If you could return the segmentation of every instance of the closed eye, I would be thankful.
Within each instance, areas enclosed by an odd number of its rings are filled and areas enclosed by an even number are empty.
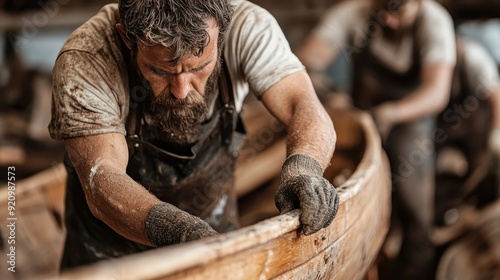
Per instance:
[[[168,76],[173,74],[159,69],[151,67],[148,66],[148,70],[154,74],[160,76]]]
[[[207,62],[196,68],[191,69],[189,72],[194,73],[198,72],[202,70],[213,61],[211,60]]]
[[[180,74],[182,73],[173,73],[160,69],[154,67],[150,65],[146,65],[149,71],[158,76],[171,76]],[[195,73],[201,71],[208,65],[213,61],[211,60],[207,62],[198,67],[192,69],[186,72],[191,73]]]

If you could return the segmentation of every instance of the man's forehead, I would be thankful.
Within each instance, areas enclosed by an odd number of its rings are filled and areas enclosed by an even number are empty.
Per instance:
[[[140,55],[144,64],[154,68],[173,73],[177,73],[182,71],[186,71],[199,68],[209,63],[213,60],[216,48],[205,48],[201,56],[196,56],[192,54],[186,55],[177,60],[176,56],[163,46],[157,45],[156,46],[146,47],[138,51],[142,53]]]
[[[383,10],[388,10],[389,12],[393,12],[397,11],[402,7],[409,2],[414,1],[420,1],[418,0],[373,0],[376,8]]]
[[[175,56],[175,53],[171,50],[164,46],[160,44],[155,44],[147,42],[143,40],[139,40],[137,45],[139,50],[143,55],[148,56],[153,56],[154,54],[155,59],[162,61],[167,61],[171,59]]]
[[[157,43],[153,43],[143,37],[138,39],[137,44],[138,49],[144,52],[153,52],[160,56],[159,59],[164,60],[168,60],[176,55],[177,50],[170,48],[164,46],[164,45]],[[207,26],[206,30],[209,36],[209,42],[205,48],[206,52],[214,48],[218,41],[219,32],[219,28],[215,19],[207,19],[208,28]],[[171,46],[175,46],[174,44]]]

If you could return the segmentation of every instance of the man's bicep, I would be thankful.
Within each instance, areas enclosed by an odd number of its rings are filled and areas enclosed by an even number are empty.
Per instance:
[[[440,86],[448,88],[451,86],[451,82],[455,65],[448,63],[438,63],[432,65],[424,66],[422,70],[422,80],[425,85],[432,86]]]

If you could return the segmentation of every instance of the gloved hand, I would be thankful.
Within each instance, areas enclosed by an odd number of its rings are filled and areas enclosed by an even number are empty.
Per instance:
[[[397,119],[397,109],[394,104],[389,102],[385,102],[373,108],[371,111],[373,118],[381,136],[382,142],[385,143],[390,132],[393,127],[396,123]]]
[[[154,206],[150,211],[147,217],[145,225],[146,233],[151,243],[157,247],[181,243],[218,235],[218,233],[206,222],[198,217],[192,215],[168,203],[161,203]]]
[[[492,130],[489,137],[489,150],[498,158],[500,158],[500,129],[497,128]]]
[[[275,196],[275,203],[281,214],[285,213],[297,208],[301,208],[300,221],[302,223],[304,235],[309,235],[314,233],[330,224],[337,213],[339,205],[339,198],[333,185],[323,177],[323,171],[319,163],[311,157],[304,155],[292,155],[283,164],[280,181],[280,185]]]

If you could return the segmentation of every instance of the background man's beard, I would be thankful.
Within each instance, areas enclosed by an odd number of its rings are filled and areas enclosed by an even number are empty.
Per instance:
[[[202,123],[206,118],[213,100],[217,96],[216,87],[220,71],[220,62],[218,61],[212,73],[209,77],[206,84],[204,96],[194,90],[188,93],[187,97],[183,99],[177,99],[169,92],[163,92],[156,96],[150,91],[149,95],[146,101],[146,105],[145,110],[150,112],[153,119],[157,122],[161,129],[165,134],[165,140],[181,144],[189,144],[197,141]]]

